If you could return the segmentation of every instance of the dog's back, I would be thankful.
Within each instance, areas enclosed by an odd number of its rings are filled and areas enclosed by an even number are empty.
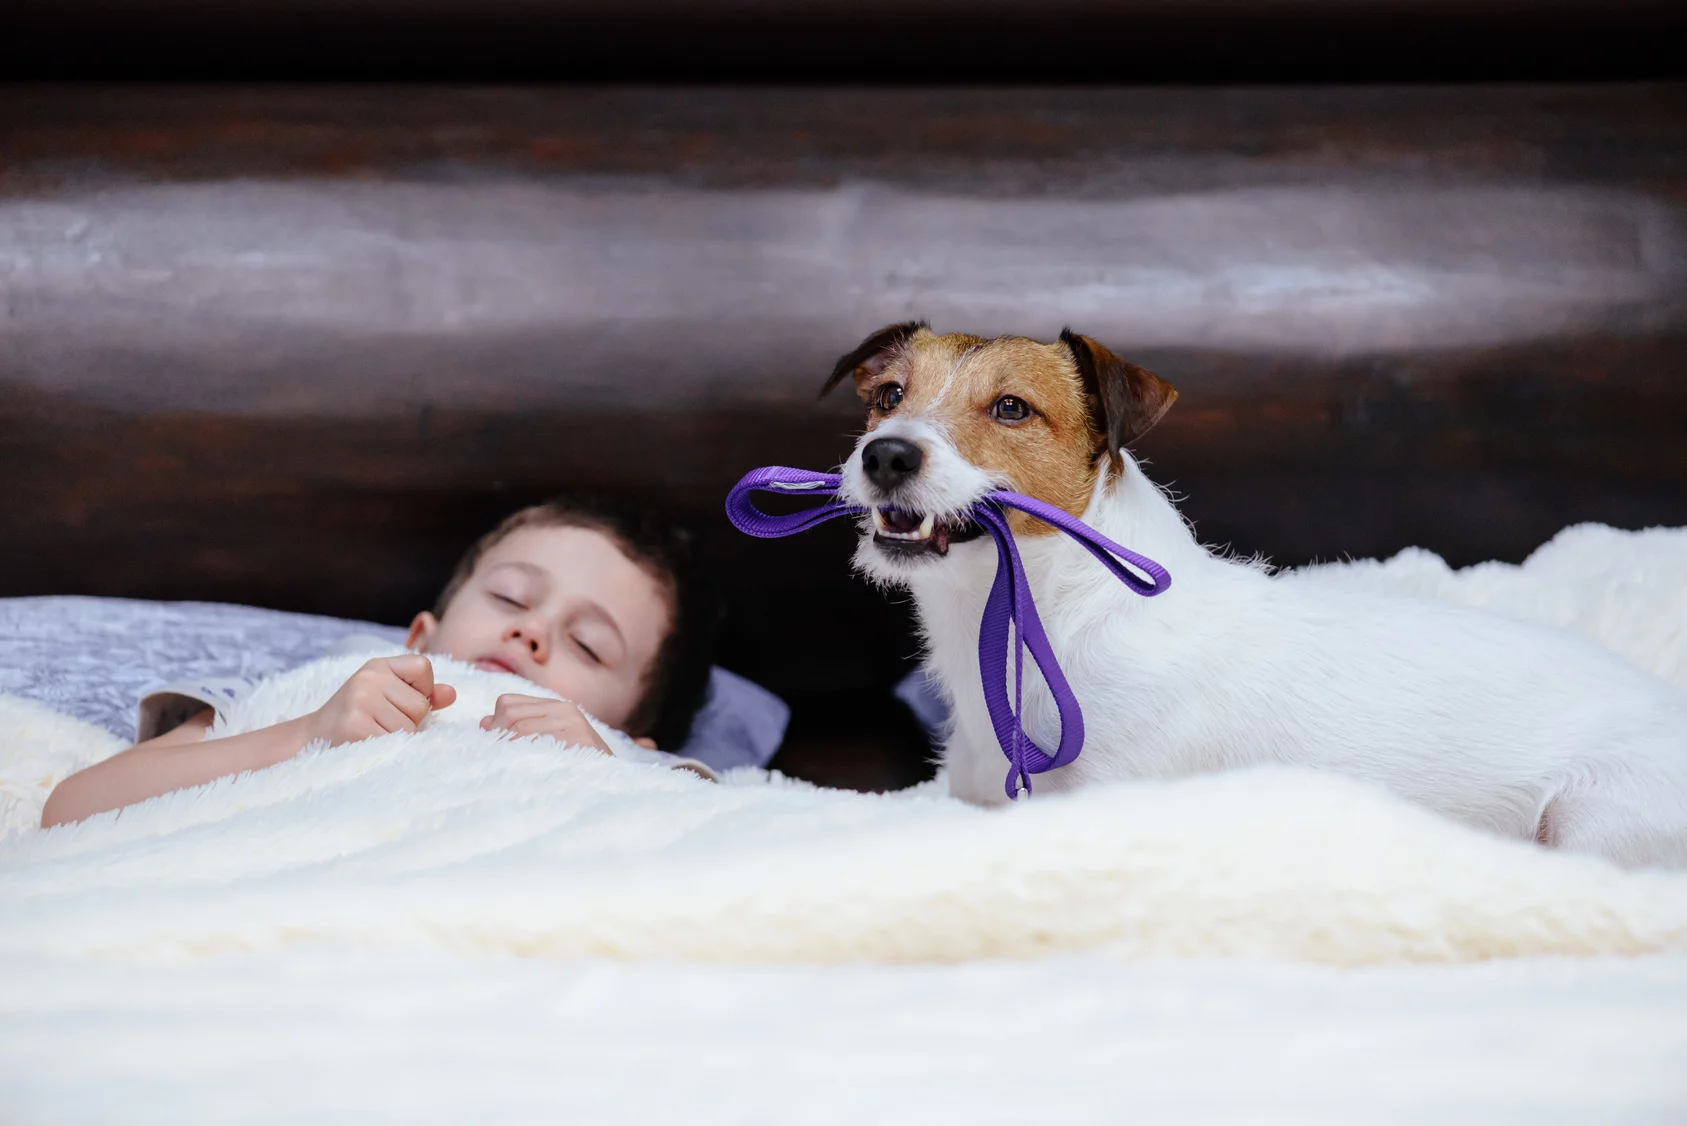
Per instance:
[[[1293,733],[1286,760],[1372,779],[1400,794],[1474,825],[1632,863],[1687,863],[1687,696],[1576,634],[1465,608],[1410,598],[1319,590],[1314,586],[1272,582],[1253,617],[1260,632],[1252,668],[1232,679],[1230,692],[1251,697],[1246,715],[1273,717],[1267,725],[1240,719],[1230,728],[1235,739],[1258,743],[1263,732]],[[1280,748],[1254,745],[1252,752],[1267,758]]]
[[[1052,576],[1083,574],[1084,559],[1053,542],[1029,549],[1042,590],[1066,589],[1044,602],[1044,621],[1083,706],[1088,738],[1079,762],[1038,779],[1038,792],[1070,789],[1107,779],[1164,777],[1265,764],[1298,765],[1363,778],[1476,827],[1636,864],[1687,864],[1687,694],[1573,633],[1444,603],[1273,578],[1249,567],[1209,557],[1183,563],[1172,591],[1150,603],[1121,597],[1104,583],[1061,583]],[[999,801],[1001,764],[977,706],[976,633],[954,630],[970,613],[928,592],[920,599],[938,675],[952,681],[958,706],[949,762],[952,788],[970,800]],[[1027,731],[1046,746],[1058,739],[1058,717],[1046,689],[1033,680],[1026,699]]]

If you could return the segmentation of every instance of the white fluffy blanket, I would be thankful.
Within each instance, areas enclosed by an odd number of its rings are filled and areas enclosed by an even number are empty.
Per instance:
[[[1565,529],[1520,565],[1491,562],[1455,571],[1431,551],[1410,548],[1386,561],[1364,560],[1307,567],[1283,576],[1289,580],[1340,584],[1459,603],[1579,632],[1662,678],[1687,690],[1687,529],[1655,528],[1633,533],[1587,523]]]
[[[611,978],[610,995],[661,978],[684,996],[723,989],[702,1035],[749,1035],[724,1017],[731,989],[787,988],[813,1002],[821,978],[743,978],[740,971],[682,971],[671,963],[946,963],[1058,956],[1046,972],[982,969],[975,981],[937,971],[861,988],[925,991],[927,1002],[884,1004],[938,1035],[993,1035],[1003,1077],[1066,1049],[1055,1017],[1025,1029],[1005,1015],[1042,987],[1074,1004],[1097,988],[1123,1006],[1153,980],[1206,980],[1196,967],[1131,976],[1120,959],[1245,956],[1347,967],[1551,956],[1672,954],[1608,973],[1672,1007],[1612,1005],[1612,993],[1577,995],[1615,1029],[1641,1022],[1635,1107],[1674,1110],[1687,1088],[1661,1088],[1658,1067],[1687,1061],[1687,874],[1636,872],[1478,834],[1353,782],[1286,770],[1112,786],[986,812],[951,802],[935,786],[884,797],[823,791],[756,773],[723,783],[532,739],[505,739],[472,726],[505,679],[453,668],[464,722],[303,755],[285,764],[46,832],[18,828],[0,844],[0,1077],[27,1061],[44,1068],[24,1085],[47,1105],[81,1088],[50,1066],[37,1023],[130,1053],[147,1038],[124,1033],[121,1015],[169,1023],[231,987],[261,1023],[303,996],[336,1029],[405,1010],[407,991],[441,979],[455,1019],[475,1026],[483,1002],[503,1015],[532,989],[592,990],[563,966],[596,957],[671,965]],[[1574,529],[1519,568],[1449,572],[1423,553],[1288,578],[1404,586],[1578,628],[1682,684],[1687,534]],[[0,699],[0,789],[15,825],[63,772],[118,749],[110,735],[17,701]],[[230,728],[295,714],[359,663],[352,658],[309,665],[263,686]],[[164,1079],[108,1061],[106,1094],[171,1091],[159,1111],[232,1106],[188,1097],[197,1065],[161,1050],[148,1057]],[[464,1104],[438,1089],[415,1105],[342,1078],[342,1093],[367,1110],[411,1106],[418,1120]],[[1325,979],[1260,972],[1243,990],[1251,1005],[1271,990],[1326,989]],[[1431,985],[1403,964],[1381,989],[1390,1007]],[[737,1118],[628,1096],[639,1117]],[[1432,1019],[1436,1040],[1400,1050],[1436,1053],[1455,1023],[1457,989]],[[536,1106],[608,1116],[604,1099],[567,1100],[553,1091]],[[282,1082],[268,1107],[322,1108]],[[963,1033],[943,1023],[979,996],[990,998]],[[883,1120],[923,1120],[841,1099],[836,1105]],[[1212,1092],[1191,1081],[1175,1107],[1209,1106]],[[1568,981],[1560,970],[1519,971],[1534,989]],[[213,1035],[211,1056],[232,1084],[230,1046]],[[979,1102],[974,1122],[1016,1105],[1005,1096]],[[1576,1056],[1567,1040],[1536,1053],[1536,1064]],[[646,1021],[666,1020],[662,1003],[627,1001]],[[336,1032],[344,1060],[375,1050]],[[1011,1046],[1039,1029],[1054,1042]],[[599,1062],[630,1082],[635,1070]],[[511,1040],[487,1023],[487,1042]],[[1466,991],[1504,988],[1485,978]]]
[[[538,739],[510,739],[475,726],[501,691],[535,689],[523,681],[444,660],[437,670],[461,695],[421,732],[308,753],[269,770],[178,793],[55,831],[15,831],[0,848],[0,953],[75,952],[122,960],[330,943],[380,950],[440,948],[561,957],[671,958],[715,962],[949,962],[1103,948],[1125,955],[1263,955],[1339,964],[1687,950],[1687,874],[1624,873],[1597,861],[1489,838],[1345,779],[1281,770],[1118,785],[987,813],[946,799],[937,785],[886,797],[822,791],[756,773],[723,785]],[[1687,533],[1576,528],[1518,567],[1485,566],[1456,574],[1422,551],[1389,561],[1321,568],[1284,581],[1363,582],[1465,600],[1580,628],[1666,676],[1687,675]],[[0,777],[12,825],[33,816],[56,776],[117,749],[109,735],[9,700],[0,714]],[[270,679],[238,705],[216,733],[248,731],[318,707],[365,658],[342,655]]]

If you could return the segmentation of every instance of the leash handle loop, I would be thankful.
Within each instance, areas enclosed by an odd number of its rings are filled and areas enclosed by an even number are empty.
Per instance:
[[[783,466],[769,466],[747,473],[730,491],[725,503],[727,517],[740,532],[760,538],[776,538],[800,533],[835,518],[864,513],[864,509],[844,503],[835,497],[842,480],[839,474],[820,473]],[[823,499],[825,503],[789,514],[770,514],[759,508],[753,500],[756,492],[802,497],[809,496]]]

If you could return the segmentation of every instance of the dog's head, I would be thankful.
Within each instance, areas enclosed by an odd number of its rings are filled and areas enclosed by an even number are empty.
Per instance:
[[[961,334],[935,335],[924,323],[905,323],[880,330],[838,361],[821,394],[850,376],[868,408],[868,426],[844,467],[842,496],[873,511],[872,549],[858,557],[882,578],[894,580],[906,568],[944,557],[951,545],[977,538],[982,530],[968,518],[973,505],[987,492],[1005,487],[1081,516],[1104,463],[1118,465],[1123,447],[1152,427],[1172,405],[1177,391],[1152,373],[1122,360],[1090,338],[1065,330],[1053,345],[1011,335],[990,339]],[[1053,528],[1016,512],[1010,517],[1015,535],[1047,535]]]

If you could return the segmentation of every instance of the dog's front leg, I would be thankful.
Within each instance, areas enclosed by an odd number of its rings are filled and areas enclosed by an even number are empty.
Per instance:
[[[1006,804],[1008,800],[1004,786],[1009,767],[987,722],[977,731],[966,730],[968,725],[959,722],[945,745],[943,757],[951,795],[974,804],[990,806]]]

